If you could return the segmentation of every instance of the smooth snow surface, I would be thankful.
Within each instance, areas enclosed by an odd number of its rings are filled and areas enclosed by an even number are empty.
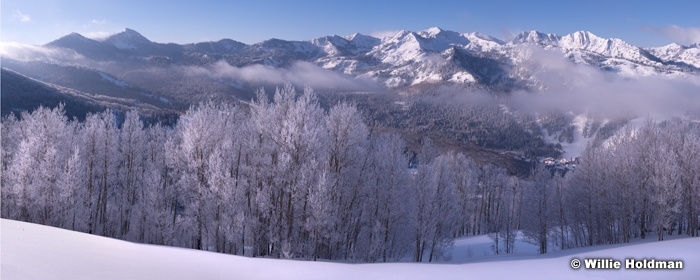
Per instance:
[[[470,261],[465,257],[460,257],[461,264],[394,263],[382,264],[351,264],[242,257],[184,249],[137,244],[44,226],[3,219],[1,223],[2,231],[0,278],[4,280],[23,279],[441,279],[672,279],[697,279],[700,274],[700,238],[683,238],[659,242],[651,242],[628,245],[606,246],[560,251],[541,256],[516,254],[511,256],[497,256]],[[684,260],[684,268],[680,270],[576,270],[570,269],[571,258],[612,258],[624,261],[624,257]],[[455,250],[474,244],[474,250],[485,249],[487,239],[482,236],[456,242]]]
[[[570,158],[579,157],[583,152],[588,144],[594,137],[594,135],[589,136],[588,138],[584,137],[584,133],[583,132],[587,122],[589,119],[584,115],[579,115],[574,118],[573,123],[575,128],[573,133],[574,141],[571,143],[564,142],[560,143],[564,151],[564,158]]]

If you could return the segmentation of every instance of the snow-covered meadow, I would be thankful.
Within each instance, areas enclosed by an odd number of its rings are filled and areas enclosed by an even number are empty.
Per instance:
[[[420,263],[345,264],[335,262],[284,260],[242,257],[194,250],[133,243],[45,226],[2,219],[1,278],[6,280],[21,279],[614,279],[696,279],[700,273],[700,238],[680,238],[657,242],[655,238],[634,241],[629,244],[589,247],[555,252],[542,255],[536,254],[537,248],[522,242],[516,242],[516,254],[493,256],[490,250],[491,243],[487,236],[480,236],[458,239],[451,252],[453,256],[451,263],[428,264]],[[614,269],[602,270],[572,269],[569,264],[573,258],[612,258],[624,262],[625,258],[654,258],[658,260],[683,260],[684,266],[683,270],[648,270]]]

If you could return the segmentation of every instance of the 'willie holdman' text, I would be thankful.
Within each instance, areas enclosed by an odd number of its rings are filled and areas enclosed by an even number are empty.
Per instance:
[[[582,260],[584,269],[618,269],[622,268],[627,269],[683,269],[683,261],[679,260],[667,260],[645,259],[637,259],[629,258],[622,261],[609,258],[586,258]],[[577,259],[573,259],[571,262],[571,268],[577,269],[581,267],[582,262]]]

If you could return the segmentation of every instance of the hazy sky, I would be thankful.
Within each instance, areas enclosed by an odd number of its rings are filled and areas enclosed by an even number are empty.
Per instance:
[[[334,1],[304,0],[188,1],[122,0],[118,1],[38,0],[1,0],[0,40],[34,44],[44,44],[72,32],[77,32],[89,37],[98,37],[118,32],[127,27],[136,30],[153,41],[160,42],[188,43],[228,38],[250,44],[273,38],[292,40],[306,40],[326,35],[348,35],[358,32],[371,35],[379,35],[404,29],[416,31],[435,26],[459,32],[480,32],[505,40],[522,31],[536,30],[563,35],[580,30],[590,31],[600,36],[619,38],[642,47],[665,45],[674,42],[687,45],[700,40],[700,0],[670,1],[624,1],[620,0],[554,1],[496,0],[462,1],[434,0],[424,1],[354,0]]]

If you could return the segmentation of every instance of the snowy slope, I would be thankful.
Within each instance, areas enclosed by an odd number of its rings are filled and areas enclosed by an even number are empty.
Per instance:
[[[666,46],[655,48],[648,48],[647,50],[651,53],[663,60],[678,63],[682,63],[690,65],[697,68],[700,68],[700,45],[696,44],[689,46],[684,46],[673,43]]]
[[[634,62],[645,64],[658,64],[644,55],[644,51],[637,47],[631,45],[622,40],[616,38],[610,39],[601,38],[590,32],[584,31],[579,31],[566,35],[559,40],[560,47],[566,50],[578,50],[598,54],[610,58],[619,58]]]
[[[43,226],[3,219],[2,224],[1,278],[6,280],[21,279],[611,279],[695,279],[700,273],[700,243],[697,238],[685,238],[661,242],[651,242],[638,244],[587,248],[556,252],[541,256],[508,256],[490,259],[486,258],[462,264],[391,263],[387,264],[355,264],[250,258],[183,249],[137,244]],[[597,271],[582,269],[576,270],[570,269],[571,258],[600,257],[622,259],[626,257],[666,259],[679,259],[684,261],[685,269],[676,271],[620,270]],[[479,248],[485,246],[485,237],[476,237],[459,244],[455,247],[471,244]]]
[[[561,39],[561,37],[555,34],[547,34],[537,31],[533,30],[528,32],[523,32],[519,34],[511,40],[511,44],[533,44],[543,46],[558,46]]]
[[[546,34],[534,30],[519,34],[514,39],[507,43],[505,47],[516,48],[523,46],[536,46],[546,50],[558,51],[575,63],[589,65],[608,71],[617,73],[625,78],[634,78],[652,76],[678,75],[693,70],[686,67],[678,66],[679,62],[687,63],[688,56],[684,56],[675,61],[670,57],[666,58],[658,56],[655,49],[644,49],[630,44],[618,38],[603,38],[587,31],[578,31],[562,36],[554,34]],[[515,57],[514,61],[518,61],[517,52],[511,51],[509,57]]]
[[[477,32],[470,33],[465,33],[461,35],[468,39],[469,43],[466,47],[468,49],[477,52],[489,52],[498,50],[504,43],[504,42],[488,35]]]

